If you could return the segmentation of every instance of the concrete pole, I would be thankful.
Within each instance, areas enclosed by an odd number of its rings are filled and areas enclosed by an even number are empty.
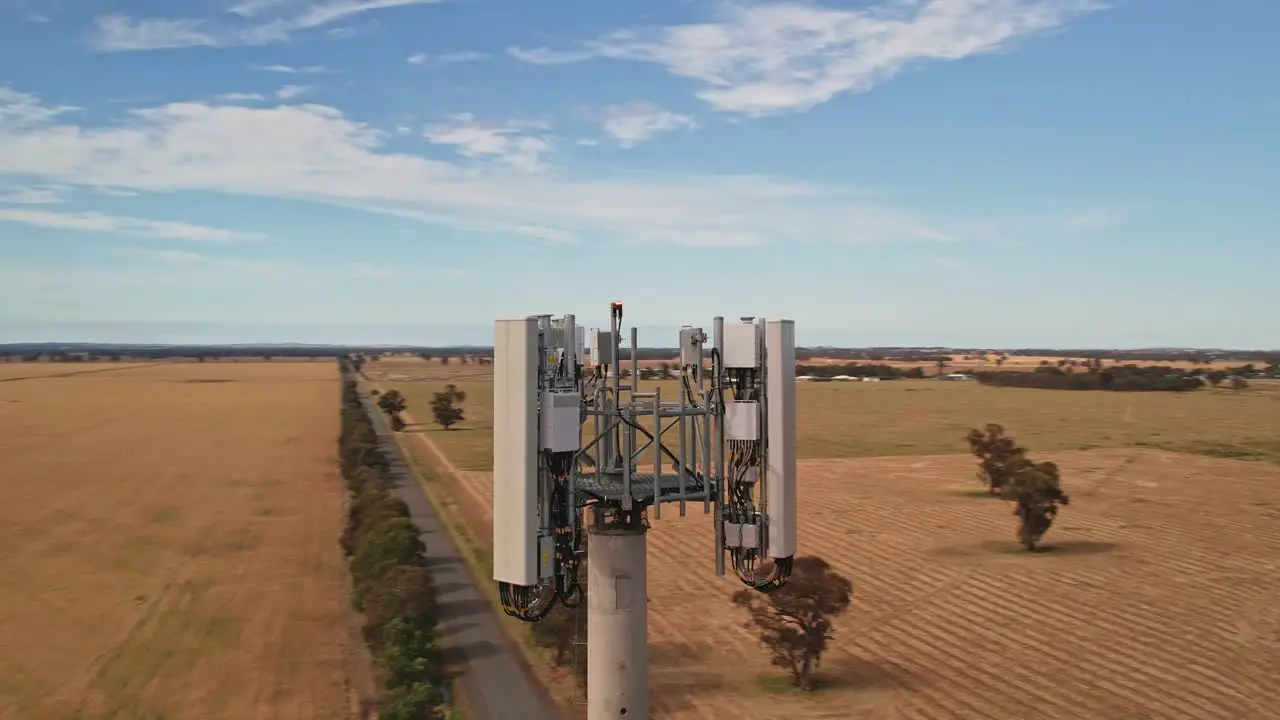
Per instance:
[[[588,720],[648,720],[647,577],[646,529],[640,511],[593,512],[587,555],[588,587]]]

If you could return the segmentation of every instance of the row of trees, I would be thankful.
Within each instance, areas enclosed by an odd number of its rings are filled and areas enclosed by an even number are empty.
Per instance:
[[[364,616],[363,634],[376,662],[380,693],[379,716],[383,720],[413,720],[447,717],[448,711],[442,691],[447,681],[437,630],[439,615],[436,591],[426,565],[426,548],[404,502],[393,495],[389,460],[379,447],[376,432],[360,401],[355,381],[344,381],[339,444],[341,470],[350,498],[345,526],[340,543],[349,560],[353,604]],[[351,370],[350,364],[343,361],[344,370]]]
[[[1136,391],[1164,391],[1183,392],[1199,389],[1208,384],[1217,386],[1229,380],[1233,389],[1240,390],[1248,386],[1245,368],[1234,368],[1230,370],[1205,370],[1176,368],[1164,366],[1145,366],[1131,365],[1103,368],[1091,362],[1083,372],[1076,372],[1073,368],[1051,365],[1038,367],[1031,372],[991,371],[975,373],[977,380],[985,385],[1028,388],[1074,390]]]
[[[466,393],[453,384],[448,384],[442,391],[434,393],[430,406],[434,421],[447,430],[465,419],[463,409],[458,405],[466,399]],[[378,396],[377,405],[388,416],[391,429],[396,432],[403,431],[406,425],[402,415],[407,409],[407,400],[399,390],[393,389],[381,394],[375,390],[373,394]]]
[[[465,365],[471,364],[486,365],[492,364],[492,357],[485,355],[471,355],[467,354],[451,355],[442,355],[436,356],[430,353],[424,352],[417,353],[424,361],[429,362],[436,360],[442,365],[450,365],[451,358],[458,360],[460,364]]]
[[[1035,348],[1006,351],[1003,355],[1078,358],[1085,360],[1108,360],[1119,363],[1161,362],[1165,363],[1180,362],[1188,362],[1206,365],[1216,361],[1231,359],[1244,360],[1267,363],[1274,365],[1280,364],[1280,355],[1272,351],[1245,351],[1239,350],[1228,352],[1161,350],[1084,350]]]
[[[979,372],[974,375],[981,384],[994,386],[1070,390],[1149,391],[1165,391],[1184,392],[1198,389],[1204,386],[1204,382],[1199,378],[1177,368],[1126,366],[1080,372],[1074,372],[1054,366],[1045,366],[1030,372],[1004,371]]]
[[[826,364],[816,365],[796,364],[796,375],[826,378],[839,376],[919,379],[926,376],[923,367],[918,366],[906,368],[881,364],[867,363],[849,363],[845,364]]]

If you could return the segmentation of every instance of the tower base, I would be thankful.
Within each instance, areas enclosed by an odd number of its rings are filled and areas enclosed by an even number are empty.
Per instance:
[[[588,720],[648,720],[647,563],[646,527],[640,509],[632,511],[610,510],[593,512],[588,527],[589,540],[587,556],[588,587],[587,598],[588,659]]]

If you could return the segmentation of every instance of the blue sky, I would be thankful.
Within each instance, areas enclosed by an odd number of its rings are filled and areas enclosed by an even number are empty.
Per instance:
[[[1280,347],[1274,280],[1280,261],[1280,42],[1280,4],[1270,0],[879,0],[869,2],[414,0],[0,0],[0,341],[92,340],[483,342],[495,317],[574,311],[585,325],[607,321],[607,301],[626,301],[628,319],[649,329],[708,323],[715,314],[792,317],[802,344]],[[670,345],[659,330],[645,331],[644,345]]]

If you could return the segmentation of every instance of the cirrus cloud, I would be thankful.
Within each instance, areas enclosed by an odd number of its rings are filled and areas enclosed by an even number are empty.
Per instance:
[[[721,3],[717,21],[614,31],[568,50],[512,47],[507,52],[521,62],[542,65],[560,65],[600,57],[657,64],[671,74],[698,82],[697,97],[717,109],[752,116],[806,110],[847,92],[864,92],[919,61],[951,61],[1001,50],[1020,38],[1059,27],[1083,15],[1106,8],[1099,0],[893,0],[864,9],[835,9],[800,3]]]

